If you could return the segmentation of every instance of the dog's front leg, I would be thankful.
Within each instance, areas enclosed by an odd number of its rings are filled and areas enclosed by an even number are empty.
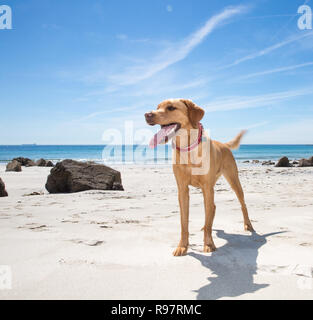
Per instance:
[[[176,249],[173,253],[174,256],[179,256],[186,255],[189,243],[189,239],[188,241],[189,235],[188,227],[189,221],[189,190],[188,185],[183,185],[185,186],[179,186],[178,189],[178,196],[180,208],[181,226],[181,239]]]

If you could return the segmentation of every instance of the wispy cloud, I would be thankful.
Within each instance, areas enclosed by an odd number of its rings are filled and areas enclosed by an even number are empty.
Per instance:
[[[171,5],[167,5],[166,8],[166,9],[168,12],[172,12],[173,11],[173,7]]]
[[[127,41],[131,43],[144,43],[150,41],[150,39],[148,38],[142,38],[134,39],[130,39],[127,34],[117,34],[116,37],[119,40],[123,41]]]
[[[285,91],[281,92],[274,93],[255,96],[249,97],[228,97],[230,98],[216,100],[207,104],[205,108],[207,112],[222,111],[234,110],[243,109],[262,107],[275,103],[276,103],[297,97],[309,95],[313,95],[313,87],[310,87],[302,89]]]
[[[277,43],[271,46],[267,47],[266,48],[256,52],[249,55],[247,55],[234,61],[233,63],[224,66],[220,69],[224,69],[235,66],[247,61],[252,60],[257,58],[268,54],[287,45],[305,38],[313,36],[313,32],[307,32],[309,33],[304,33],[286,40]]]
[[[260,72],[250,74],[241,76],[237,78],[236,79],[236,80],[247,79],[272,74],[282,72],[289,71],[313,65],[313,62],[309,62],[307,63],[299,64],[285,67],[270,69],[272,70],[267,70]]]
[[[307,119],[299,120],[282,124],[278,122],[274,128],[269,128],[260,132],[251,130],[247,136],[246,135],[245,143],[250,143],[257,144],[255,143],[270,144],[313,144],[312,136],[313,138],[313,125],[312,127],[313,118],[305,118]]]
[[[162,77],[161,79],[157,79],[156,81],[152,81],[148,83],[143,83],[137,86],[137,89],[132,91],[127,90],[118,92],[119,95],[126,95],[129,97],[146,97],[146,96],[150,97],[158,95],[169,94],[176,94],[181,92],[187,89],[200,88],[204,86],[209,82],[209,78],[199,78],[195,79],[185,82],[179,82],[173,83],[172,81],[168,81]],[[105,88],[105,89],[93,91],[86,94],[86,97],[99,96],[104,96],[110,93],[109,88]],[[111,92],[115,92],[112,87]]]
[[[128,39],[128,36],[125,34],[118,34],[117,33],[116,38],[120,40],[124,40]]]
[[[139,115],[142,119],[144,112],[151,110],[153,105],[158,105],[156,104],[160,102],[158,100],[154,101],[150,99],[146,100],[142,100],[139,102],[128,103],[124,103],[109,105],[107,103],[102,106],[101,109],[79,117],[72,119],[72,123],[85,122],[89,122],[87,121],[94,119],[98,119],[101,123],[104,120],[108,120],[112,118],[112,114],[119,114],[118,116],[121,120],[124,116],[127,119],[133,119],[134,115]],[[143,111],[135,114],[129,112],[136,109],[141,109],[139,110]]]
[[[269,121],[263,121],[261,122],[254,123],[247,125],[241,125],[240,127],[234,128],[232,129],[241,130],[244,128],[245,130],[249,130],[268,125],[271,122]]]
[[[264,126],[270,123],[268,122],[270,121],[265,121],[256,123],[246,126],[245,125],[245,129],[249,130],[252,129]]]
[[[246,11],[248,7],[240,6],[230,7],[225,9],[220,13],[207,20],[203,27],[202,27],[189,36],[178,43],[170,43],[167,48],[154,58],[142,65],[138,65],[128,68],[124,73],[111,75],[109,78],[115,85],[130,85],[151,77],[155,74],[180,61],[186,58],[194,48],[201,44],[206,37],[224,21],[234,16],[242,13]]]

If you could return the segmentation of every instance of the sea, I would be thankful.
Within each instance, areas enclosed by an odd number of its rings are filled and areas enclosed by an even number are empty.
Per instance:
[[[160,145],[155,149],[151,149],[147,146],[141,145],[52,145],[0,145],[0,163],[4,164],[16,157],[26,157],[35,160],[42,158],[56,162],[66,159],[72,159],[82,161],[93,161],[98,163],[111,164],[162,164],[170,164],[172,153],[170,144],[165,145]],[[283,156],[287,156],[291,160],[313,157],[313,145],[263,145],[259,144],[255,145],[251,144],[247,145],[242,144],[238,150],[233,151],[235,158],[238,162],[243,162],[247,160],[277,160]]]

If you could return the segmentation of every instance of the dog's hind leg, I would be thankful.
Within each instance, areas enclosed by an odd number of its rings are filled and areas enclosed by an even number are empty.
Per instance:
[[[211,252],[216,250],[215,244],[214,244],[212,236],[212,227],[215,214],[216,207],[214,203],[214,187],[206,185],[202,188],[204,200],[205,210],[205,224],[203,229],[204,233],[204,247],[203,251],[206,252]]]
[[[233,163],[229,163],[227,167],[223,169],[223,174],[226,179],[236,194],[237,197],[239,201],[240,202],[244,220],[244,229],[247,231],[254,231],[253,227],[249,218],[247,208],[245,202],[244,195],[240,181],[238,175],[238,170],[235,161],[231,162]]]

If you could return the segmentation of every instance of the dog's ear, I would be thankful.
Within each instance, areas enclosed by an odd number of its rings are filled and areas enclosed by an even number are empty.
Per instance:
[[[185,99],[181,99],[181,100],[186,106],[188,110],[188,114],[190,122],[193,128],[198,128],[198,124],[201,119],[203,118],[205,111],[190,100]]]

